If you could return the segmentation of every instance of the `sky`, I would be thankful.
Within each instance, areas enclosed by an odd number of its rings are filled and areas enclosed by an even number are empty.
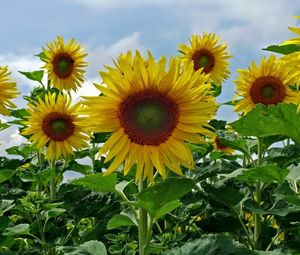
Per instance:
[[[11,0],[1,2],[0,19],[1,25],[0,56],[0,66],[7,66],[12,72],[12,78],[17,82],[21,95],[14,102],[21,107],[26,106],[22,96],[28,94],[37,84],[24,78],[18,71],[30,71],[39,70],[43,64],[35,55],[53,39],[59,34],[67,40],[74,38],[87,48],[89,66],[86,75],[86,82],[77,95],[91,95],[96,91],[93,86],[93,82],[101,83],[98,71],[103,69],[104,64],[109,65],[122,52],[140,50],[143,54],[149,49],[157,60],[162,54],[169,58],[178,54],[177,48],[180,43],[187,43],[191,34],[201,34],[205,32],[214,32],[221,37],[221,42],[227,43],[229,53],[234,56],[230,59],[231,76],[223,85],[223,92],[217,99],[219,103],[231,100],[234,94],[236,69],[245,69],[253,61],[259,62],[263,56],[269,56],[268,52],[260,50],[272,44],[276,44],[295,36],[287,27],[300,26],[300,22],[292,17],[300,14],[300,1],[294,0],[150,0],[48,0]],[[13,126],[0,133],[1,153],[6,148],[25,141],[18,133],[18,128]],[[237,118],[230,106],[221,106],[216,118],[232,121]]]

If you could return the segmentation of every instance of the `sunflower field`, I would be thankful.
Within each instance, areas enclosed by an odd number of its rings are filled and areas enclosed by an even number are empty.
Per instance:
[[[84,86],[87,50],[74,39],[67,41],[58,35],[35,56],[41,61],[34,72],[20,71],[35,87],[29,95],[22,95],[28,106],[19,110],[12,100],[20,95],[8,67],[0,67],[0,112],[8,121],[0,123],[1,131],[17,124],[20,134],[28,141],[6,149],[7,155],[0,158],[0,255],[104,255],[108,254],[141,255],[157,254],[170,255],[300,255],[300,106],[300,28],[291,27],[297,36],[278,45],[272,45],[265,48],[270,54],[258,63],[250,63],[247,69],[231,74],[229,68],[230,54],[225,43],[215,33],[205,33],[191,36],[187,43],[178,46],[178,55],[168,59],[163,56],[156,60],[149,50],[145,55],[137,51],[120,53],[111,66],[105,65],[99,72],[99,82],[94,84],[99,94],[74,99],[78,89]],[[217,102],[217,98],[222,92],[222,83],[231,76],[235,75],[236,96],[223,104]],[[216,111],[224,105],[230,105],[239,116],[232,122],[215,118]],[[81,177],[67,180],[63,177],[69,171],[78,172]]]

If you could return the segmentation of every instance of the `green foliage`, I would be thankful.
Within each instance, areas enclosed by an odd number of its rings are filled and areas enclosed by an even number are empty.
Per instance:
[[[275,45],[267,46],[269,47],[262,49],[264,50],[281,54],[286,55],[296,52],[300,51],[300,46],[297,44],[289,44],[285,45]]]
[[[36,81],[43,85],[42,83],[42,79],[44,74],[44,71],[42,70],[37,70],[39,71],[25,72],[20,71],[18,72],[22,74],[26,77],[31,80]]]
[[[73,186],[74,185],[80,185],[95,191],[100,192],[111,192],[115,191],[115,187],[117,180],[116,174],[111,174],[107,176],[103,176],[103,174],[92,174],[72,181]]]
[[[243,117],[238,120],[231,123],[230,124],[239,134],[247,136],[258,136],[262,137],[274,135],[281,135],[292,138],[295,142],[300,143],[300,129],[298,128],[300,125],[300,116],[297,112],[297,106],[293,104],[282,104],[266,106],[261,104],[256,106],[253,110]]]

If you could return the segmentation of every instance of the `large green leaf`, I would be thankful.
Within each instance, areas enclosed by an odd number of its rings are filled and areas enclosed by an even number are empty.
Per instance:
[[[10,227],[6,228],[3,234],[4,235],[24,235],[29,234],[29,224],[20,224],[13,227]]]
[[[84,248],[86,250],[91,254],[89,255],[107,255],[107,252],[105,246],[102,242],[95,240],[90,240],[80,245],[80,247]]]
[[[18,72],[22,74],[26,77],[31,80],[33,80],[39,82],[41,84],[42,84],[42,80],[44,73],[44,71],[42,70],[37,70],[39,71],[25,72],[20,71]]]
[[[121,214],[117,214],[119,215],[114,215],[109,221],[107,225],[107,229],[111,230],[112,229],[118,228],[124,226],[134,226],[135,224],[129,216]]]
[[[91,174],[81,178],[75,180],[71,182],[71,184],[76,185],[83,186],[94,191],[101,192],[111,192],[115,191],[116,181],[117,183],[117,177],[114,173],[104,177],[102,173],[98,173],[96,174]]]
[[[276,165],[267,165],[263,166],[259,166],[254,168],[244,169],[246,168],[241,168],[236,170],[231,173],[227,174],[221,174],[220,176],[226,177],[223,181],[233,178],[243,182],[250,183],[254,183],[258,181],[261,181],[265,183],[269,183],[276,182],[280,183],[284,181],[290,170],[286,169],[281,169]]]
[[[14,201],[15,200],[6,200],[4,199],[0,201],[0,216],[1,216],[6,212],[13,208],[15,206]]]
[[[297,113],[297,106],[293,104],[283,104],[273,105],[267,106],[259,104],[252,111],[248,113],[243,117],[238,120],[231,123],[230,124],[239,134],[247,136],[260,136],[283,135],[292,138],[295,142],[300,143],[300,114]]]
[[[137,195],[138,206],[143,208],[154,218],[159,210],[164,206],[170,202],[179,199],[193,188],[195,184],[193,180],[186,178],[169,178],[164,181],[156,184],[144,190]],[[159,213],[160,218],[163,215],[161,210]],[[170,209],[166,210],[167,211]]]
[[[286,45],[271,45],[266,48],[262,49],[264,50],[273,52],[278,53],[285,55],[295,52],[300,51],[300,45],[294,44],[290,44]]]
[[[15,170],[0,170],[0,183],[4,182],[10,179],[16,172]]]

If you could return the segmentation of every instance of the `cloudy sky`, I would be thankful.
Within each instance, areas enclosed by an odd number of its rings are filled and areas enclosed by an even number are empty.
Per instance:
[[[245,68],[253,61],[259,61],[262,56],[268,55],[262,48],[272,44],[277,44],[294,36],[286,27],[291,26],[300,26],[299,22],[292,17],[300,14],[300,1],[272,0],[130,0],[55,0],[48,1],[33,0],[20,1],[12,0],[2,2],[0,19],[1,23],[0,58],[0,66],[8,65],[13,77],[17,82],[22,95],[27,94],[36,84],[25,79],[17,71],[27,71],[38,70],[42,64],[34,55],[40,52],[42,47],[59,34],[66,39],[74,38],[85,46],[89,55],[88,59],[90,63],[87,73],[87,81],[84,87],[78,92],[82,95],[92,94],[94,90],[91,83],[100,81],[97,70],[102,69],[103,64],[111,64],[112,60],[121,52],[138,49],[143,52],[150,50],[157,59],[163,54],[168,57],[176,55],[178,44],[187,42],[190,35],[194,33],[214,32],[221,36],[223,42],[227,42],[229,51],[234,56],[230,61],[232,76],[223,86],[223,92],[217,101],[222,102],[231,100],[234,92],[234,85],[232,81],[236,76],[236,69]],[[22,141],[14,126],[0,134],[1,143],[6,147]],[[218,113],[219,118],[231,121],[236,118],[230,107],[222,106]],[[20,96],[15,102],[22,107],[25,103]]]

